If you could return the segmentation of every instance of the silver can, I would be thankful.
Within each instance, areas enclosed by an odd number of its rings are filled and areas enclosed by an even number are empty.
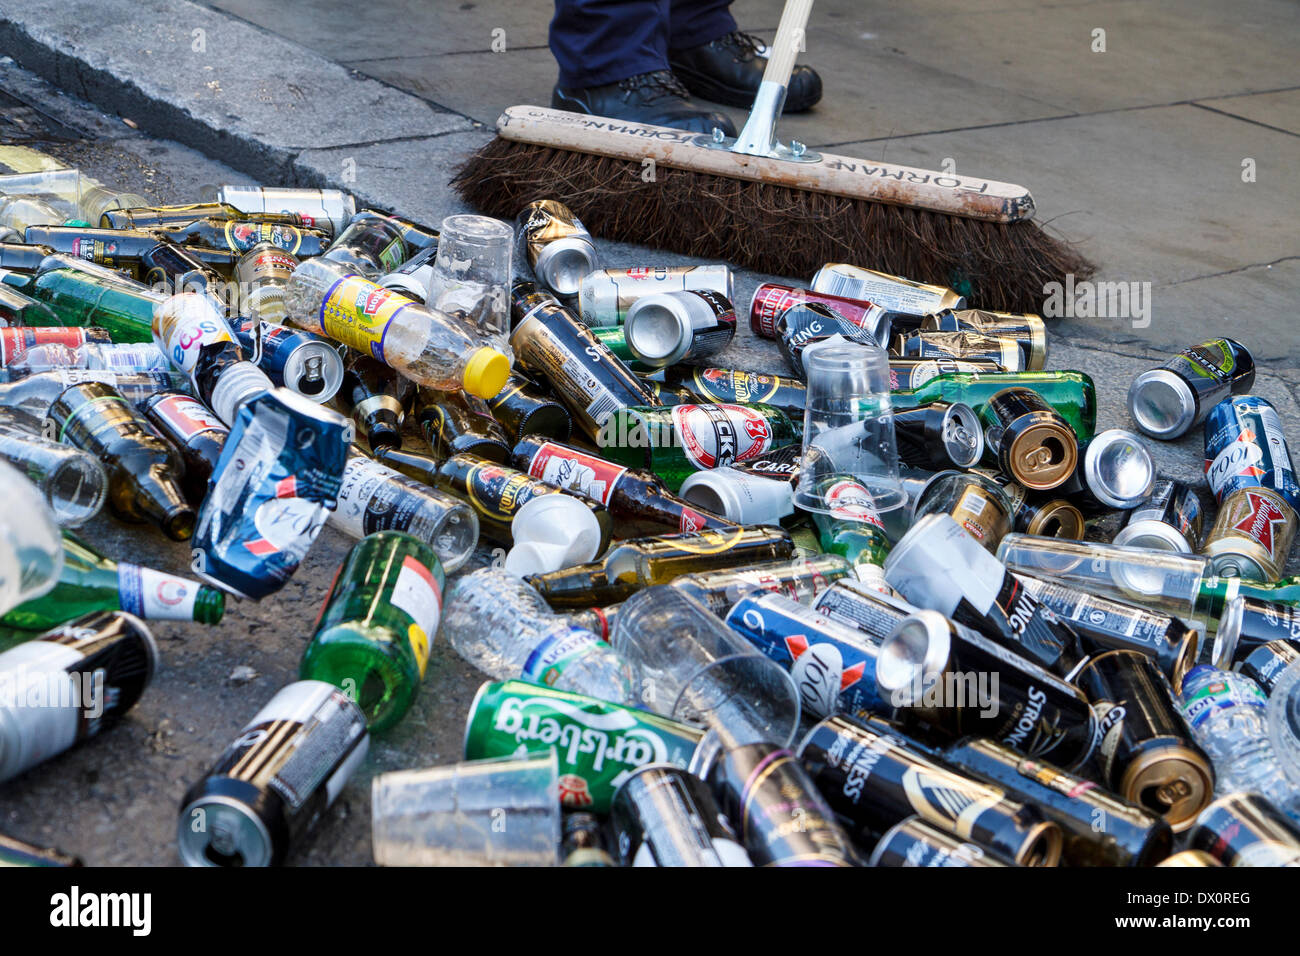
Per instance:
[[[866,300],[889,310],[914,315],[927,315],[948,310],[960,310],[966,307],[966,299],[954,291],[942,286],[917,282],[901,277],[842,263],[830,263],[823,266],[814,276],[810,287],[814,291],[853,299]]]
[[[1106,507],[1116,509],[1132,509],[1147,500],[1153,492],[1155,480],[1155,467],[1148,451],[1140,438],[1133,433],[1122,429],[1109,429],[1098,434],[1088,443],[1082,455],[1081,469],[1084,489]]]
[[[693,290],[649,295],[637,300],[627,312],[624,328],[626,343],[636,357],[646,364],[661,368],[690,359],[701,359],[722,352],[734,338],[737,322],[735,311],[730,300],[711,290]]]
[[[605,327],[622,325],[631,306],[643,296],[665,292],[711,290],[721,295],[729,301],[734,301],[733,275],[726,265],[713,265],[678,267],[643,267],[627,269],[606,269],[593,272],[583,278],[578,289],[578,306],[582,323],[589,327]]]
[[[569,296],[578,292],[582,279],[599,268],[598,256],[592,237],[579,218],[564,204],[555,200],[540,200],[528,204],[517,218],[516,225],[524,253],[538,280],[558,295]]]
[[[363,712],[341,690],[323,681],[297,681],[280,690],[249,722],[204,777],[190,788],[184,799],[177,827],[178,851],[184,864],[193,867],[278,865],[334,801],[364,758],[370,744]]]
[[[1150,499],[1129,513],[1128,521],[1113,539],[1112,544],[1191,554],[1198,550],[1203,530],[1204,512],[1196,493],[1189,485],[1177,480],[1163,479],[1156,482]]]

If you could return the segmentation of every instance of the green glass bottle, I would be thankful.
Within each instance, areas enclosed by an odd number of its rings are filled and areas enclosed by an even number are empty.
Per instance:
[[[32,296],[48,305],[57,319],[56,323],[65,326],[99,326],[105,328],[115,343],[153,342],[152,322],[155,307],[164,297],[146,288],[137,289],[102,278],[92,273],[60,268],[45,272],[38,277],[32,288]]]
[[[366,536],[351,549],[336,577],[314,633],[301,661],[299,678],[325,681],[339,687],[364,711],[371,731],[383,731],[398,722],[414,701],[427,666],[430,647],[439,625],[445,576],[435,551],[416,538],[403,532],[384,531]]]
[[[873,585],[883,585],[883,565],[891,546],[882,521],[871,504],[871,495],[867,488],[850,475],[836,475],[822,480],[821,495],[832,511],[828,513],[814,512],[810,514],[818,532],[819,542],[824,553],[842,556],[854,565],[858,579]]]
[[[0,618],[0,626],[39,631],[47,630],[90,612],[122,610],[147,620],[191,620],[206,624],[218,624],[223,615],[225,598],[222,592],[188,579],[126,562],[115,562],[99,553],[83,541],[66,531],[63,535],[64,564],[60,577],[54,588],[43,596],[18,606]]]
[[[0,282],[0,326],[16,326],[41,327],[58,326],[62,324],[58,317],[48,305],[32,298],[8,283]]]
[[[938,375],[916,388],[891,392],[895,409],[908,409],[934,402],[965,403],[978,411],[995,393],[1007,388],[1021,386],[1037,392],[1062,415],[1075,431],[1080,442],[1090,440],[1095,433],[1097,408],[1094,382],[1086,373],[1072,370],[1034,372],[951,372]]]
[[[631,370],[639,373],[658,372],[660,367],[648,364],[640,360],[627,343],[623,326],[612,326],[608,327],[594,327],[590,329],[593,336],[604,345]]]
[[[746,404],[687,404],[668,407],[631,407],[614,411],[607,420],[597,440],[604,456],[627,467],[649,469],[661,478],[674,494],[688,476],[697,471],[733,465],[758,458],[774,449],[801,441],[802,428],[779,409],[769,405],[750,403]]]
[[[1202,614],[1212,622],[1216,622],[1221,616],[1229,599],[1236,596],[1243,596],[1263,601],[1300,607],[1300,576],[1287,577],[1273,583],[1208,575],[1200,580],[1194,600],[1194,614]]]

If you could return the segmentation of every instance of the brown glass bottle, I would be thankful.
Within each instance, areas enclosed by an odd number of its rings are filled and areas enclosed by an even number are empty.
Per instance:
[[[492,414],[505,430],[511,442],[516,442],[526,435],[539,435],[564,441],[571,436],[573,420],[563,405],[547,396],[540,387],[525,376],[512,374],[501,392],[488,402]]]
[[[478,514],[481,534],[494,542],[507,546],[513,543],[511,524],[519,508],[534,497],[550,494],[564,494],[579,500],[595,515],[601,532],[600,551],[608,547],[614,522],[608,510],[598,503],[529,476],[508,466],[468,453],[461,453],[451,457],[439,467],[434,486],[470,504]]]
[[[115,269],[128,270],[134,278],[139,278],[141,270],[141,258],[158,244],[161,235],[153,231],[100,229],[87,227],[59,226],[31,226],[25,232],[26,241],[51,247],[56,251]],[[226,276],[230,275],[239,256],[235,251],[188,246],[188,251],[207,266]]]
[[[616,519],[615,538],[627,538],[650,534],[736,528],[735,523],[695,506],[674,495],[654,473],[647,470],[627,468],[575,447],[535,437],[525,437],[514,446],[511,464],[533,477],[566,489],[605,506]]]
[[[442,391],[421,387],[416,392],[415,413],[425,436],[437,457],[444,458],[461,453],[470,453],[503,465],[510,460],[511,444],[505,430],[493,417],[486,401],[463,392]]]
[[[196,514],[185,498],[181,483],[185,471],[182,459],[166,440],[112,386],[92,381],[66,388],[51,406],[46,421],[46,431],[58,440],[93,453],[102,461],[109,478],[109,508],[115,516],[127,521],[155,523],[172,540],[187,540],[193,532]]]
[[[0,242],[0,268],[30,272],[35,272],[45,257],[54,254],[55,250],[51,246],[14,242]]]
[[[303,226],[302,216],[291,213],[246,213],[229,204],[212,202],[195,204],[110,210],[101,215],[99,226],[103,228],[121,229],[150,229],[167,228],[188,224],[197,220],[241,220],[249,222]]]
[[[158,227],[158,232],[172,241],[181,244],[215,250],[225,250],[241,255],[261,242],[269,242],[278,248],[301,258],[308,258],[321,254],[328,246],[331,240],[327,232],[289,224],[241,219],[199,219],[194,221]]]
[[[542,594],[554,609],[580,609],[623,601],[644,587],[668,583],[679,575],[729,567],[745,566],[791,558],[795,545],[789,534],[781,529],[763,526],[717,531],[706,531],[632,539],[614,547],[598,561],[545,574],[531,575],[525,579]]]
[[[152,396],[138,406],[145,417],[180,452],[185,465],[185,472],[182,484],[187,499],[197,510],[207,493],[208,483],[224,448],[230,430],[204,405],[189,395],[174,391],[163,391]]]
[[[200,260],[194,253],[170,240],[162,240],[141,256],[139,271],[143,282],[154,289],[161,287],[167,293],[186,291],[216,291],[221,275]]]
[[[381,448],[400,448],[402,443],[401,432],[406,408],[415,392],[414,384],[385,364],[359,353],[352,353],[345,369],[343,381],[337,399],[340,405],[351,417],[373,452]]]

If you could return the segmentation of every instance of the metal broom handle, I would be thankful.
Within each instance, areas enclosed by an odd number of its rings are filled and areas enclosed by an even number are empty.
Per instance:
[[[776,36],[769,49],[768,61],[750,116],[730,151],[752,155],[770,156],[777,150],[776,123],[783,108],[788,83],[800,49],[804,44],[804,31],[812,9],[813,0],[786,0]],[[798,149],[795,156],[803,151]]]

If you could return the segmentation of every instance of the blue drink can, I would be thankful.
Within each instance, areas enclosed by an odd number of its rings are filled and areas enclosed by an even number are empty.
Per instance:
[[[1300,510],[1300,491],[1280,418],[1275,408],[1265,399],[1252,395],[1244,395],[1221,401],[1211,412],[1205,422],[1205,466],[1207,481],[1220,505],[1234,492],[1247,488],[1267,488],[1276,492],[1295,510]]]
[[[337,393],[342,383],[344,368],[338,345],[323,337],[303,330],[262,322],[262,351],[258,365],[276,386],[283,386],[318,403],[325,403]],[[255,355],[254,325],[247,321],[236,335],[247,356]]]

